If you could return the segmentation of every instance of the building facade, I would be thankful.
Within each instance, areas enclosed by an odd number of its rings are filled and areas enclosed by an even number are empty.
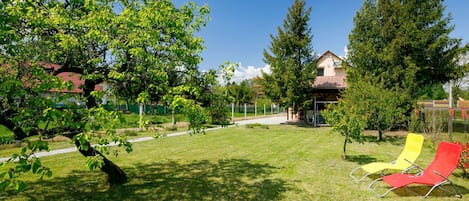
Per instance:
[[[317,62],[317,75],[315,80],[313,84],[313,90],[311,94],[312,101],[313,103],[313,107],[306,110],[306,114],[296,114],[288,113],[288,119],[295,120],[306,118],[308,123],[316,126],[319,125],[324,125],[326,124],[320,112],[325,109],[328,104],[336,104],[340,96],[341,91],[346,88],[346,75],[344,70],[343,65],[344,60],[332,52],[328,50],[318,57]]]

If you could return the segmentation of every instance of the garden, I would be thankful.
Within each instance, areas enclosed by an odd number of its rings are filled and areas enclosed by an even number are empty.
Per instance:
[[[206,39],[199,34],[211,19],[209,6],[189,2],[179,6],[168,0],[124,1],[27,1],[18,0],[0,2],[0,160],[0,200],[380,200],[369,188],[370,183],[381,176],[374,173],[358,183],[348,176],[351,170],[369,163],[394,161],[404,147],[407,133],[422,133],[425,139],[415,163],[422,167],[432,167],[442,141],[459,142],[465,147],[460,160],[458,144],[452,152],[456,169],[447,174],[455,187],[465,198],[469,196],[468,167],[469,138],[466,129],[466,112],[461,112],[462,119],[453,120],[454,110],[415,111],[418,100],[447,98],[451,109],[453,100],[469,98],[469,89],[462,89],[463,78],[467,77],[469,44],[463,44],[461,39],[451,37],[451,17],[442,1],[364,1],[353,20],[354,24],[348,36],[347,53],[340,65],[334,65],[346,79],[346,85],[333,85],[323,90],[314,84],[321,73],[313,45],[310,21],[312,8],[307,6],[305,0],[295,0],[289,9],[283,25],[277,28],[278,35],[270,35],[271,44],[263,50],[263,62],[270,68],[259,77],[236,82],[233,78],[240,63],[225,62],[216,69],[204,69],[200,67]],[[244,126],[230,124],[235,119],[284,112],[283,108],[305,122],[297,124],[273,125],[252,124]],[[331,127],[312,128],[306,125],[306,111],[313,108],[316,100],[337,102],[320,113]],[[431,186],[411,185],[407,189],[399,188],[386,195],[388,199],[415,200],[418,196],[406,190],[424,194]],[[437,187],[428,198],[439,200],[461,200]],[[76,151],[41,157],[38,153],[63,148]],[[113,103],[125,102],[126,109],[105,107]],[[157,112],[162,109],[150,107],[155,104],[164,105],[164,116]],[[169,135],[179,130],[188,130],[188,135]],[[146,107],[159,114],[144,112]],[[442,88],[448,83],[449,94]],[[134,141],[145,136],[146,141]]]
[[[79,156],[78,152],[64,154],[41,158],[42,163],[53,170],[53,176],[42,180],[28,174],[22,175],[28,185],[24,192],[9,191],[0,193],[0,199],[17,200],[380,200],[368,188],[368,184],[379,175],[373,175],[358,183],[354,182],[348,175],[351,170],[361,165],[377,161],[389,162],[396,158],[404,145],[406,132],[389,132],[383,142],[376,142],[374,136],[364,143],[353,143],[348,146],[348,160],[342,160],[342,152],[338,147],[342,146],[343,136],[333,132],[328,128],[314,128],[295,125],[271,125],[269,126],[236,126],[208,132],[203,135],[187,135],[175,137],[160,138],[144,142],[135,143],[133,152],[110,158],[122,167],[129,177],[129,181],[121,185],[108,185],[106,174],[100,171],[92,171],[84,164],[85,158]],[[469,194],[469,182],[459,167],[450,178],[464,197]],[[426,137],[421,155],[415,162],[424,168],[432,160],[436,149]],[[417,196],[399,188],[388,195],[387,199],[415,200]],[[439,200],[461,200],[437,189],[428,198]],[[456,140],[467,141],[469,134],[455,133]],[[413,190],[424,192],[430,187],[415,186]],[[370,135],[376,135],[372,132],[366,133]]]

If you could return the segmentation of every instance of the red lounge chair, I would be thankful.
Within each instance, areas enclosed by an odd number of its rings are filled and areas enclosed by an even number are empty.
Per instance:
[[[461,145],[453,143],[445,142],[441,142],[439,145],[434,159],[429,166],[425,169],[420,168],[414,164],[414,166],[422,170],[419,174],[403,174],[399,173],[393,174],[379,178],[375,180],[369,185],[369,189],[373,192],[380,197],[383,197],[393,190],[398,188],[405,187],[411,184],[417,184],[431,186],[431,189],[423,196],[426,197],[437,187],[449,193],[454,193],[457,197],[462,198],[462,196],[453,184],[448,178],[454,170],[458,165],[460,156],[462,149]],[[392,187],[382,194],[377,193],[373,188],[373,187],[378,181],[382,181]],[[445,184],[449,184],[453,188],[454,192],[452,192],[442,187]]]

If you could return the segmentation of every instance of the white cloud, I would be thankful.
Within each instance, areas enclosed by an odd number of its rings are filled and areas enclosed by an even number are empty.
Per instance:
[[[247,79],[251,79],[253,78],[262,76],[262,71],[267,73],[271,73],[270,66],[271,65],[266,65],[263,67],[245,66],[241,66],[240,64],[240,66],[236,68],[233,76],[230,82],[234,82],[239,83],[244,80]],[[218,76],[218,80],[222,85],[224,84],[222,79],[221,76]]]

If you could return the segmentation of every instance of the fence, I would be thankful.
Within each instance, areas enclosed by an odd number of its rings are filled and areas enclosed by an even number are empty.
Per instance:
[[[285,112],[285,108],[279,106],[275,104],[235,104],[228,104],[226,107],[228,111],[235,113],[261,115],[267,115],[276,114],[280,113]],[[162,105],[144,105],[144,113],[147,114],[162,115],[171,114],[171,110],[167,107]],[[139,104],[130,104],[128,105],[105,105],[105,108],[109,110],[116,110],[128,111],[132,113],[139,114]],[[179,111],[175,111],[175,113],[179,113]]]
[[[160,105],[143,105],[144,110],[143,110],[145,114],[163,115],[171,113],[171,112],[166,106]],[[139,107],[141,107],[137,104],[129,104],[128,106],[126,105],[117,105],[114,109],[125,111],[130,111],[128,112],[139,114]]]
[[[260,105],[254,104],[230,104],[226,106],[229,110],[234,112],[235,113],[243,113],[256,114],[263,115],[276,114],[280,113],[285,112],[285,108],[279,106],[275,104],[264,104]]]

